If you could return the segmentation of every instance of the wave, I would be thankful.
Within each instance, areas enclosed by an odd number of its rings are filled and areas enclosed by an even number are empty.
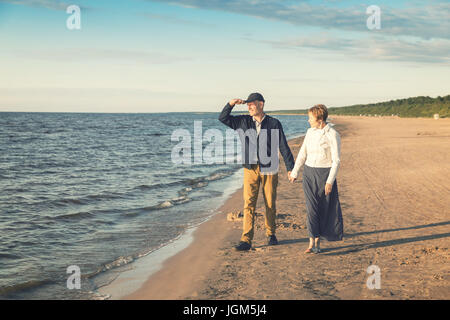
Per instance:
[[[141,253],[137,253],[133,255],[127,256],[120,256],[118,257],[114,260],[113,261],[102,264],[97,270],[91,273],[83,275],[82,278],[91,278],[103,272],[119,267],[126,265],[134,261],[139,258],[143,257],[165,245],[167,243],[163,243],[157,247],[145,252]]]
[[[181,196],[185,196],[194,189],[190,187],[186,187],[178,191],[178,194]]]
[[[48,284],[53,283],[51,280],[47,279],[43,280],[32,280],[8,286],[2,287],[0,287],[0,296],[6,296],[6,295],[21,291],[38,287],[44,285]]]
[[[0,253],[0,258],[5,259],[20,259],[21,257],[17,255],[13,254],[4,253]]]
[[[124,194],[120,193],[101,193],[99,194],[93,194],[84,196],[77,198],[66,198],[51,200],[46,200],[34,203],[32,205],[44,205],[46,206],[51,205],[58,206],[81,205],[85,205],[90,203],[94,201],[99,201],[115,199],[120,199],[124,197]]]
[[[170,200],[166,200],[161,202],[156,205],[142,208],[142,210],[147,211],[151,211],[155,210],[168,208],[185,203],[189,202],[193,199],[191,199],[185,196],[179,196],[181,197],[174,198]]]
[[[231,175],[233,173],[228,171],[226,172],[218,172],[211,175],[205,178],[205,179],[209,181],[213,181],[225,178]]]
[[[143,208],[144,210],[149,211],[158,209],[162,209],[171,207],[175,205],[182,204],[194,200],[187,197],[187,195],[195,189],[200,188],[207,186],[209,182],[218,180],[223,179],[232,175],[236,171],[228,169],[225,170],[221,169],[214,172],[207,176],[200,177],[191,179],[187,179],[176,182],[176,184],[188,184],[189,186],[182,189],[178,191],[179,197],[169,200],[163,201],[156,205]]]
[[[134,261],[136,257],[132,256],[120,256],[115,260],[109,263],[104,264],[97,272],[97,273],[112,269],[113,268],[122,266]]]
[[[153,207],[157,209],[158,208],[167,208],[173,206],[174,204],[173,202],[169,200],[170,201],[165,201]],[[149,208],[151,208],[150,206]]]
[[[138,190],[145,191],[164,188],[170,188],[176,186],[184,186],[178,193],[180,197],[179,199],[172,199],[159,203],[158,205],[144,208],[144,210],[150,210],[166,208],[178,204],[184,203],[191,200],[186,197],[189,192],[195,189],[206,187],[210,182],[223,179],[233,174],[236,171],[232,169],[219,169],[208,175],[192,178],[183,179],[171,182],[163,183],[158,183],[151,185],[144,184],[133,187],[129,192],[133,190]],[[93,194],[75,198],[65,198],[53,200],[46,200],[33,203],[33,205],[50,205],[62,207],[67,206],[80,206],[89,204],[93,201],[99,201],[115,199],[121,199],[125,197],[127,193],[116,193],[105,193]],[[75,214],[58,216],[57,218],[88,217],[88,213],[77,213]],[[22,200],[30,200],[25,198]]]
[[[206,187],[210,182],[218,180],[223,179],[232,175],[236,170],[234,169],[220,169],[213,172],[208,175],[194,178],[184,179],[168,183],[159,183],[152,185],[140,185],[133,188],[134,189],[146,190],[150,190],[159,188],[172,187],[178,185],[185,185],[185,187],[178,191],[179,197],[168,200],[162,201],[156,205],[144,207],[142,210],[147,211],[170,208],[171,207],[188,202],[195,199],[188,198],[188,194],[194,190],[200,188]],[[128,212],[125,216],[133,216],[138,214],[138,212]]]
[[[179,185],[183,184],[184,181],[182,180],[178,180],[180,181],[176,181],[167,183],[159,183],[151,185],[147,185],[145,184],[134,187],[133,189],[144,190],[158,189],[163,188]]]
[[[145,251],[137,253],[127,256],[120,256],[113,260],[113,261],[102,264],[97,270],[89,274],[85,274],[82,278],[91,278],[103,272],[132,263],[134,261],[160,249],[165,246],[177,240],[182,236],[183,232],[181,232],[173,238]],[[185,230],[188,226],[182,226],[182,229]]]
[[[158,133],[149,133],[144,136],[167,136],[170,134]]]
[[[53,203],[58,205],[62,205],[71,204],[81,205],[86,203],[84,199],[68,198],[64,199],[62,199],[54,200]]]
[[[81,279],[88,279],[93,277],[103,272],[119,267],[126,265],[134,261],[139,258],[144,256],[155,250],[159,249],[163,244],[149,251],[128,256],[121,256],[110,262],[106,263],[102,265],[94,271],[89,273],[81,274]],[[37,288],[45,285],[54,284],[61,280],[42,279],[44,280],[31,280],[11,285],[0,287],[0,297],[5,298],[12,295],[16,293],[23,292],[28,290]]]
[[[124,196],[123,194],[119,193],[110,193],[106,194],[97,194],[89,195],[84,198],[89,199],[100,200],[107,199],[114,199],[123,198]]]
[[[67,130],[63,129],[56,129],[50,130],[52,129],[47,129],[47,130],[40,132],[43,134],[52,134],[64,132],[67,132]]]
[[[81,219],[88,218],[93,216],[93,213],[87,212],[78,212],[76,213],[59,215],[52,218],[57,220],[61,219]]]

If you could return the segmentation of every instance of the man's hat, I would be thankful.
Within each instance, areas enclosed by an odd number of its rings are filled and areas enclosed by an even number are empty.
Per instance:
[[[265,102],[264,98],[263,97],[260,93],[251,93],[248,98],[248,99],[243,102],[245,104],[250,102],[257,101],[255,100]]]

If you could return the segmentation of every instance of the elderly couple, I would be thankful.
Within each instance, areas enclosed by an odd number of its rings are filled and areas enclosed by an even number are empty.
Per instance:
[[[302,165],[304,165],[303,176],[303,188],[306,200],[307,224],[309,235],[309,245],[304,253],[320,253],[320,237],[333,241],[343,240],[343,222],[337,187],[336,177],[340,161],[340,134],[326,121],[328,114],[327,108],[323,105],[317,105],[309,109],[308,115],[311,128],[307,132],[295,163],[279,120],[265,114],[263,110],[265,101],[262,95],[258,93],[251,93],[247,100],[235,99],[226,104],[219,117],[220,122],[239,132],[247,132],[240,135],[243,148],[244,184],[243,192],[244,200],[243,223],[243,232],[239,244],[235,248],[240,251],[250,250],[254,234],[255,209],[260,186],[262,187],[266,210],[265,215],[265,221],[267,240],[267,245],[277,245],[278,241],[275,235],[276,225],[276,195],[278,180],[278,149],[282,155],[288,172],[288,178],[291,183],[296,180]],[[232,108],[238,104],[247,104],[249,115],[231,115]],[[271,161],[262,161],[262,154],[271,155]],[[256,148],[256,152],[251,152],[252,148]],[[260,133],[264,129],[264,135]],[[259,138],[265,135],[265,139]]]

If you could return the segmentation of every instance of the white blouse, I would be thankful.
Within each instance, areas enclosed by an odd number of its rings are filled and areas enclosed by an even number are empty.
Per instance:
[[[326,183],[333,184],[335,180],[340,163],[340,145],[341,145],[339,133],[333,128],[334,124],[328,123],[323,129],[313,128],[308,129],[302,145],[296,160],[294,168],[291,173],[291,177],[296,178],[302,165],[305,164],[310,167],[331,168]]]

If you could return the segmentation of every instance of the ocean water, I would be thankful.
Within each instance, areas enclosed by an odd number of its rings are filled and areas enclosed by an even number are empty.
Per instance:
[[[0,299],[96,299],[96,291],[109,271],[122,268],[140,257],[156,250],[183,234],[186,229],[207,219],[221,203],[225,190],[233,181],[233,175],[243,167],[239,163],[199,164],[174,164],[171,159],[172,150],[178,143],[170,138],[176,129],[185,129],[192,134],[192,146],[199,137],[194,135],[194,121],[201,121],[203,133],[209,129],[220,129],[225,139],[227,127],[217,120],[219,113],[99,114],[77,113],[10,113],[2,112],[0,119]],[[308,127],[306,116],[275,116],[281,121],[288,139],[304,134]],[[82,289],[67,289],[68,266],[78,266],[81,272]],[[233,150],[224,150],[236,157],[240,144]],[[203,149],[210,143],[204,140]]]

